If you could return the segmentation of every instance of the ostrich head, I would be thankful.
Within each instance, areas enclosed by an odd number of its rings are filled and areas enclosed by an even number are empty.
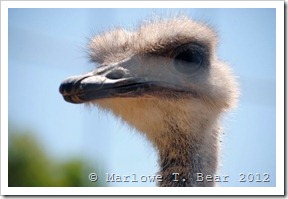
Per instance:
[[[90,56],[92,61],[99,65],[94,71],[83,75],[70,77],[61,84],[60,91],[66,101],[72,103],[91,103],[110,111],[121,118],[140,132],[147,136],[159,153],[160,172],[163,176],[163,181],[159,182],[159,186],[213,186],[214,182],[196,182],[194,173],[214,174],[217,168],[218,156],[218,144],[219,130],[218,121],[220,114],[234,106],[238,95],[237,85],[234,77],[226,64],[218,60],[216,55],[217,37],[214,31],[205,25],[191,20],[185,16],[170,19],[153,21],[142,25],[134,32],[130,32],[123,29],[117,29],[94,37],[90,44]],[[171,173],[179,173],[181,180],[174,181]]]

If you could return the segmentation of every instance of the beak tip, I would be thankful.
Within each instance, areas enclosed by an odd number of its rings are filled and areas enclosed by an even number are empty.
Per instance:
[[[63,96],[64,100],[67,102],[75,104],[79,104],[83,103],[80,99],[73,97],[66,95],[68,96]]]
[[[59,87],[59,91],[61,95],[62,94],[63,96],[65,89],[65,88],[62,82]]]
[[[72,77],[68,78],[63,81],[62,82],[59,87],[59,91],[63,96],[67,94],[72,92],[73,86],[74,86],[77,79],[73,78],[75,77]]]

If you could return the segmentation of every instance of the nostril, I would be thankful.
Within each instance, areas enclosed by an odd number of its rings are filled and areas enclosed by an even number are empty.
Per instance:
[[[106,78],[113,79],[111,80],[119,79],[123,78],[125,74],[124,75],[124,71],[119,70],[115,70],[110,72],[106,75]]]

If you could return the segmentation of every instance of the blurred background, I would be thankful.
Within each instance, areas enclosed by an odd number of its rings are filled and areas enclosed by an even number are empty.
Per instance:
[[[89,62],[86,52],[86,47],[91,37],[96,34],[112,28],[121,26],[131,29],[137,28],[137,24],[156,15],[168,16],[174,13],[182,12],[194,19],[205,22],[215,28],[220,38],[219,46],[217,50],[219,57],[231,65],[240,82],[241,94],[238,107],[223,118],[224,134],[222,141],[221,166],[218,175],[230,175],[229,183],[218,183],[223,187],[276,186],[276,162],[276,95],[276,20],[276,9],[23,9],[9,8],[9,64],[8,68],[9,100],[9,186],[156,186],[154,182],[124,182],[106,183],[105,179],[106,173],[115,173],[121,175],[154,175],[158,171],[157,160],[157,155],[149,143],[140,135],[112,116],[94,108],[67,103],[63,99],[58,90],[60,84],[66,77],[91,71],[95,66]],[[255,178],[254,182],[239,182],[241,173],[252,174]],[[93,172],[98,174],[99,180],[95,183],[89,182],[88,175]],[[265,172],[269,174],[270,182],[255,182],[258,173],[263,181]]]

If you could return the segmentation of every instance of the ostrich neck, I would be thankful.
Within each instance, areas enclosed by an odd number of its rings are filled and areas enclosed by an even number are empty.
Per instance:
[[[213,125],[211,126],[215,127],[197,128],[193,129],[189,132],[179,129],[177,125],[170,124],[168,128],[164,132],[160,133],[158,137],[154,139],[154,141],[159,153],[160,175],[162,176],[162,180],[159,184],[159,186],[179,187],[188,186],[214,186],[214,183],[203,180],[198,176],[214,175],[217,168],[218,138],[218,129]]]
[[[219,130],[218,126],[219,110],[208,109],[200,103],[197,104],[194,100],[191,105],[190,100],[169,101],[147,100],[142,101],[138,99],[130,99],[129,104],[132,107],[137,107],[137,109],[130,108],[126,108],[127,100],[117,97],[117,101],[113,100],[100,101],[100,105],[107,107],[113,110],[114,114],[120,117],[130,125],[134,127],[140,132],[144,134],[152,143],[158,152],[160,169],[159,173],[162,177],[162,182],[158,182],[160,186],[213,186],[214,182],[197,181],[196,175],[199,173],[205,175],[212,175],[216,172],[218,161],[218,144]]]

